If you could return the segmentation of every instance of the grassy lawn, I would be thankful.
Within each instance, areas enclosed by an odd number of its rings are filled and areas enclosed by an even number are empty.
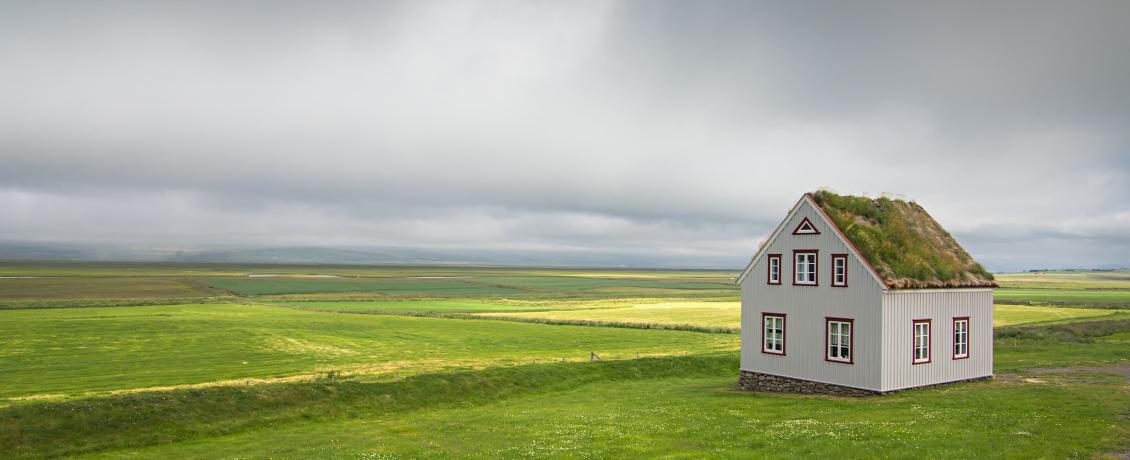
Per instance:
[[[109,452],[108,457],[137,454],[147,457],[207,458],[214,457],[328,458],[463,457],[491,458],[536,457],[608,458],[669,456],[703,458],[822,457],[845,458],[901,457],[963,458],[986,457],[1037,458],[1084,457],[1125,447],[1130,431],[1119,420],[1130,407],[1130,395],[1117,382],[1035,384],[1015,383],[977,383],[869,399],[844,399],[741,393],[734,390],[732,374],[712,377],[644,379],[626,382],[596,383],[547,394],[530,395],[472,407],[442,408],[391,415],[366,415],[330,422],[303,422],[283,427],[124,452]]]
[[[554,326],[498,321],[326,313],[255,305],[212,304],[196,305],[0,311],[0,389],[0,398],[47,394],[68,394],[253,378],[274,378],[332,370],[352,370],[371,374],[417,372],[464,366],[479,366],[525,362],[533,360],[588,359],[590,350],[607,359],[634,357],[637,352],[645,355],[694,353],[737,349],[738,336],[675,331],[656,331],[566,326]]]

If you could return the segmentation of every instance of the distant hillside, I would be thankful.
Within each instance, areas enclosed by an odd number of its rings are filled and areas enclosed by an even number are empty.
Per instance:
[[[655,254],[642,255],[591,251],[543,251],[410,248],[390,247],[370,248],[290,247],[196,249],[160,247],[135,247],[108,244],[0,242],[0,260],[62,260],[95,261],[211,263],[403,265],[496,265],[519,266],[568,266],[658,268],[735,269],[741,266],[745,254],[736,254],[732,257],[696,258]]]
[[[312,247],[301,247],[287,248],[269,248],[207,251],[195,253],[181,253],[167,257],[165,261],[178,262],[249,263],[320,264],[326,263],[339,264],[414,264],[443,262],[442,260],[401,257],[382,253],[359,250]]]

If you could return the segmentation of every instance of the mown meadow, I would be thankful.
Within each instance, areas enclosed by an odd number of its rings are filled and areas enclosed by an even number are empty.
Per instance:
[[[0,262],[0,452],[2,457],[224,458],[677,457],[1094,457],[1126,455],[1130,445],[1130,271],[997,275],[995,380],[906,391],[869,399],[736,392],[740,313],[734,272],[480,267],[271,266]]]

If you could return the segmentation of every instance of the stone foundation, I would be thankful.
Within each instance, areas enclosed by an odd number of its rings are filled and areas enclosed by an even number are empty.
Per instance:
[[[737,385],[738,390],[751,391],[780,392],[810,394],[826,394],[842,396],[867,396],[881,394],[880,392],[793,378],[742,370]]]
[[[823,383],[800,379],[742,370],[738,381],[737,388],[744,391],[784,392],[789,393],[812,394],[824,394],[842,396],[867,396],[884,394],[883,392],[856,388],[833,384]],[[888,392],[901,391],[912,389],[925,388],[954,383],[994,379],[992,375],[988,376],[927,385]]]

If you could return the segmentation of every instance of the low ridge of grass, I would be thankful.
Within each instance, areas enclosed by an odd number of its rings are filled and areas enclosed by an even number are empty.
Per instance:
[[[382,414],[433,407],[466,407],[520,395],[558,391],[590,383],[680,377],[736,375],[739,356],[735,353],[684,357],[667,357],[605,362],[530,365],[416,375],[399,381],[378,383],[341,380],[332,373],[314,382],[222,387],[142,393],[60,402],[24,404],[0,409],[0,451],[16,456],[60,456],[150,445],[226,434],[293,421]]]

